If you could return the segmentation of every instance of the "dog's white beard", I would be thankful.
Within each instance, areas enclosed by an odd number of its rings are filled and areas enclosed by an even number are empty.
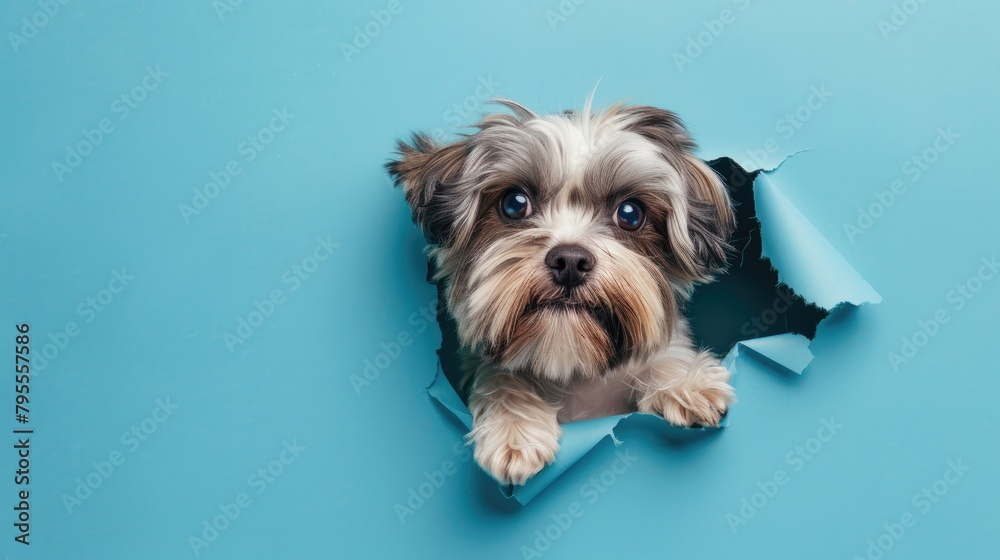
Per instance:
[[[547,308],[535,312],[524,319],[523,333],[515,340],[516,348],[504,362],[504,366],[509,369],[530,371],[543,378],[564,385],[575,377],[591,378],[600,375],[614,352],[614,344],[605,329],[588,312],[571,309]]]

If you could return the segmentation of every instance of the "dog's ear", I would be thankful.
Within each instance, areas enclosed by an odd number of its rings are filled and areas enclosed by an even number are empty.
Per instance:
[[[628,129],[652,141],[660,147],[663,155],[679,172],[687,192],[686,239],[670,238],[673,254],[684,273],[694,280],[708,280],[714,275],[724,270],[730,249],[729,238],[735,228],[735,216],[726,186],[714,171],[693,153],[697,146],[675,113],[650,106],[621,107],[628,121]]]
[[[400,140],[397,144],[399,158],[388,162],[385,167],[397,186],[401,186],[412,213],[413,221],[423,232],[428,241],[433,244],[441,244],[447,239],[452,221],[448,211],[446,193],[459,177],[467,154],[467,142],[461,141],[442,146],[436,145],[426,134],[414,134],[410,144]]]
[[[696,156],[689,152],[684,155],[685,164],[686,184],[689,190],[688,228],[690,232],[697,264],[702,270],[702,275],[711,276],[723,272],[726,267],[728,255],[731,249],[729,239],[736,226],[735,216],[727,188],[718,175],[705,163]]]

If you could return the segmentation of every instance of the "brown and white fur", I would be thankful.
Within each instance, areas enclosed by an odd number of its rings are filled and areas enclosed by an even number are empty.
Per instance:
[[[476,461],[500,483],[522,484],[555,458],[563,422],[633,410],[659,415],[677,426],[717,426],[734,399],[728,372],[714,356],[693,346],[683,308],[696,284],[706,282],[724,270],[735,220],[727,190],[713,171],[694,155],[695,144],[675,114],[654,107],[617,105],[603,111],[592,111],[589,100],[583,111],[541,116],[510,100],[498,100],[512,111],[485,116],[474,133],[448,145],[439,145],[417,133],[410,143],[399,142],[399,158],[386,165],[411,206],[414,221],[426,235],[439,282],[444,282],[447,307],[456,321],[460,342],[470,357],[472,432]],[[638,207],[644,216],[637,230],[624,229],[616,215],[622,212],[630,229]],[[531,210],[512,220],[510,210],[526,198]],[[573,281],[565,281],[566,262],[578,263]],[[568,259],[557,258],[570,246]]]

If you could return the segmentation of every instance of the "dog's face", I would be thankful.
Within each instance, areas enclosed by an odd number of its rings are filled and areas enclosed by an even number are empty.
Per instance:
[[[410,145],[400,142],[400,159],[387,165],[390,172],[402,186],[415,220],[429,240],[439,279],[446,282],[448,306],[457,323],[461,342],[503,369],[532,373],[562,383],[576,376],[593,377],[624,361],[666,347],[679,311],[695,283],[706,281],[725,266],[734,217],[727,191],[714,172],[693,154],[694,144],[674,113],[646,106],[616,106],[606,111],[539,116],[512,102],[501,101],[515,113],[488,115],[477,126],[479,132],[451,145],[438,146],[418,134]]]

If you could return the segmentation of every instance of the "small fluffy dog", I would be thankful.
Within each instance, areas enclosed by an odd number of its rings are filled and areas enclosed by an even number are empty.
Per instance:
[[[725,269],[735,218],[727,190],[715,173],[693,153],[695,144],[675,114],[654,107],[618,105],[593,113],[589,100],[583,111],[540,116],[512,100],[497,100],[513,112],[488,115],[476,125],[478,131],[449,145],[439,145],[417,133],[409,144],[399,141],[399,158],[386,167],[403,190],[416,224],[423,230],[463,349],[469,356],[471,384],[468,401],[474,424],[470,435],[476,461],[500,483],[522,484],[554,459],[562,432],[559,423],[631,410],[655,414],[678,426],[718,426],[734,398],[728,373],[716,357],[693,346],[683,308],[696,284],[706,282]]]

